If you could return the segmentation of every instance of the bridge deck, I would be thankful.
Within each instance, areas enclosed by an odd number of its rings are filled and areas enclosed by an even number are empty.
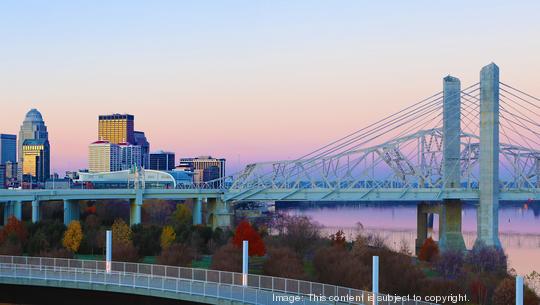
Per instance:
[[[94,290],[142,295],[212,304],[291,304],[289,300],[296,298],[294,304],[368,304],[370,292],[324,284],[290,279],[253,275],[249,275],[247,286],[242,285],[242,274],[210,270],[133,263],[113,262],[111,271],[107,272],[105,262],[101,261],[75,260],[50,258],[0,256],[0,283],[7,284],[40,286]],[[434,305],[432,303],[411,301],[398,304]],[[335,302],[334,297],[354,297],[345,302]],[[327,297],[326,301],[310,299],[310,295]],[[391,303],[378,302],[382,305]],[[279,297],[285,298],[280,301]]]

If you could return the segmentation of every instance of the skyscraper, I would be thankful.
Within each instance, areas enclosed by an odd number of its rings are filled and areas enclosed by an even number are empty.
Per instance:
[[[111,143],[108,141],[100,140],[93,143],[89,145],[89,172],[106,172],[117,171],[121,169],[121,162],[120,147],[116,144]]]
[[[150,154],[150,165],[149,169],[156,170],[166,171],[170,171],[174,169],[175,167],[175,153],[171,152],[158,151]]]
[[[107,141],[113,144],[117,144],[126,142],[128,143],[135,144],[134,127],[134,116],[129,114],[112,114],[110,115],[100,115],[98,123],[98,140]]]
[[[135,145],[137,145],[141,146],[141,162],[138,164],[140,165],[144,168],[149,168],[149,162],[150,144],[147,139],[144,132],[140,131],[134,131]]]
[[[120,161],[121,165],[120,166],[122,170],[130,169],[135,166],[140,167],[142,158],[141,150],[141,146],[137,145],[133,145],[128,143],[121,143],[118,145],[120,148]]]
[[[195,183],[200,183],[211,180],[220,178],[225,177],[225,167],[226,159],[221,159],[213,158],[210,156],[201,156],[196,158],[180,158],[180,164],[184,167],[189,168],[194,174],[193,179]],[[207,177],[204,177],[206,173]],[[211,167],[211,169],[207,169]]]
[[[49,143],[47,139],[28,139],[24,141],[22,148],[23,152],[22,154],[23,158],[22,165],[23,163],[22,174],[25,175],[32,176],[37,181],[43,182],[47,180],[50,176],[50,150]]]
[[[4,164],[7,162],[13,162],[13,163],[17,162],[16,156],[17,146],[17,140],[16,135],[4,134],[0,134],[0,164]]]
[[[50,147],[48,141],[48,135],[47,128],[42,117],[41,113],[35,109],[31,109],[26,115],[22,125],[19,132],[18,147],[18,169],[19,180],[23,181],[22,180],[23,170],[24,166],[23,149],[23,145],[26,140],[36,140],[40,139],[47,140],[47,144],[48,148],[47,152],[50,157]],[[43,172],[50,173],[50,161],[43,165],[48,167],[43,169]]]

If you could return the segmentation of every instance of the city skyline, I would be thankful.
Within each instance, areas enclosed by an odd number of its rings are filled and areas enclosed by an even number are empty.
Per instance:
[[[534,16],[540,4],[530,1],[518,5],[497,1],[471,3],[458,0],[452,7],[431,3],[366,4],[344,1],[342,5],[315,1],[291,3],[239,2],[235,5],[163,2],[158,4],[118,2],[84,7],[60,1],[51,4],[35,3],[32,7],[18,3],[3,4],[0,13],[0,36],[5,42],[0,58],[6,67],[0,75],[0,105],[10,107],[0,118],[0,133],[16,134],[25,113],[31,108],[39,109],[47,122],[53,151],[51,165],[54,172],[87,168],[87,145],[95,140],[97,115],[108,113],[131,113],[137,118],[136,130],[144,130],[153,148],[175,151],[178,156],[214,155],[228,158],[232,174],[248,162],[294,158],[321,146],[339,137],[440,90],[443,77],[449,74],[460,78],[464,86],[478,82],[477,67],[494,60],[503,68],[501,78],[536,96],[540,95],[535,79],[540,60],[529,55],[540,49],[540,42],[531,39],[539,29]],[[505,16],[522,16],[508,20]],[[527,48],[517,47],[527,42]]]

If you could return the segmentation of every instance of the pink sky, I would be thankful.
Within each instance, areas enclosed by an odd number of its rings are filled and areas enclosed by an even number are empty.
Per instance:
[[[460,77],[464,86],[477,82],[480,68],[493,60],[501,67],[501,79],[540,97],[536,72],[540,70],[540,40],[536,39],[539,28],[537,18],[513,18],[503,25],[500,21],[513,16],[534,14],[537,4],[509,6],[503,3],[494,4],[484,12],[490,19],[477,16],[478,7],[464,12],[458,4],[455,9],[419,3],[398,7],[344,1],[338,5],[310,2],[241,5],[235,9],[228,7],[217,8],[202,4],[135,5],[105,4],[81,7],[67,2],[53,6],[12,4],[0,11],[0,38],[3,42],[0,51],[0,133],[17,133],[26,111],[36,107],[42,114],[49,129],[53,170],[60,172],[87,167],[87,145],[97,138],[97,118],[98,114],[127,113],[135,115],[135,128],[146,132],[152,150],[164,149],[176,152],[177,157],[204,155],[228,158],[230,172],[249,162],[297,157],[410,104],[441,90],[442,78],[448,74]],[[460,20],[451,31],[439,26],[439,20],[454,18],[459,12]],[[420,17],[416,5],[427,11]]]

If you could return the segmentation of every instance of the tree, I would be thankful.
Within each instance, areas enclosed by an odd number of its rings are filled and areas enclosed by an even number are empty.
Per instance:
[[[495,290],[493,296],[493,305],[500,305],[515,304],[515,278],[507,278],[501,281]],[[540,300],[540,299],[529,287],[525,286],[524,289],[524,297],[523,301],[524,305],[538,305]]]
[[[171,222],[176,226],[191,226],[192,222],[192,213],[190,209],[187,204],[177,204],[175,210],[171,216]]]
[[[439,253],[439,249],[438,246],[432,238],[430,237],[425,240],[420,250],[418,255],[418,259],[423,261],[430,262],[434,261],[437,257]]]
[[[257,232],[251,225],[248,221],[244,220],[239,223],[236,229],[235,234],[233,238],[233,244],[238,248],[242,248],[244,239],[248,241],[249,251],[248,249],[249,256],[265,256],[266,250],[264,242],[260,236]]]
[[[168,226],[163,227],[162,232],[160,238],[160,243],[162,250],[169,248],[176,238],[176,234],[173,228],[173,227],[168,225]]]
[[[491,246],[487,246],[481,243],[478,243],[474,245],[472,250],[467,253],[466,259],[466,263],[470,265],[474,272],[492,272],[502,274],[506,274],[507,270],[507,259],[506,255],[502,249],[495,247]]]
[[[346,243],[346,238],[344,233],[342,230],[338,230],[336,233],[331,235],[330,238],[333,246],[344,247]]]
[[[148,225],[137,224],[132,227],[132,233],[133,245],[139,250],[139,255],[144,256],[153,256],[159,254],[161,250],[160,243],[160,237],[162,230],[161,228],[155,225]]]
[[[112,252],[113,260],[119,261],[136,262],[139,260],[138,251],[133,244],[132,237],[132,231],[130,227],[121,219],[117,218],[114,222],[112,226],[112,243],[113,241]]]
[[[113,245],[128,244],[132,244],[132,230],[123,220],[119,218],[117,218],[114,222],[112,226],[112,233]]]
[[[304,271],[304,267],[302,261],[294,250],[284,247],[278,248],[270,248],[268,252],[270,257],[266,260],[263,265],[263,272],[265,275],[272,276],[289,278],[298,279],[306,279],[306,275]]]
[[[8,219],[2,230],[0,232],[0,245],[4,243],[9,237],[13,238],[19,241],[22,246],[26,243],[28,237],[28,233],[23,223],[15,217],[11,215]]]
[[[74,253],[76,253],[79,249],[83,236],[82,228],[80,222],[74,219],[68,226],[67,230],[64,233],[62,243],[65,248]]]
[[[86,218],[83,224],[83,228],[84,236],[83,242],[86,246],[87,252],[89,249],[92,255],[99,247],[98,244],[98,237],[100,225],[97,216],[93,214],[89,214]]]
[[[196,257],[196,251],[188,245],[175,243],[163,249],[161,253],[157,258],[157,263],[164,265],[177,266],[186,267],[190,267],[194,258]]]
[[[27,248],[28,254],[32,256],[34,255],[38,255],[41,251],[46,251],[50,248],[49,243],[47,239],[47,237],[44,232],[45,231],[40,229],[30,236],[30,237],[27,244]]]
[[[308,216],[297,216],[281,215],[276,218],[272,226],[278,233],[279,245],[286,246],[294,250],[300,257],[304,257],[308,253],[314,250],[320,238],[320,225],[314,222]]]
[[[435,263],[435,268],[439,274],[448,279],[456,279],[462,272],[464,264],[464,255],[462,251],[458,250],[448,250],[441,253],[441,254]]]
[[[230,243],[228,243],[216,251],[212,258],[211,269],[218,270],[233,272],[242,272],[242,251],[237,247]]]

